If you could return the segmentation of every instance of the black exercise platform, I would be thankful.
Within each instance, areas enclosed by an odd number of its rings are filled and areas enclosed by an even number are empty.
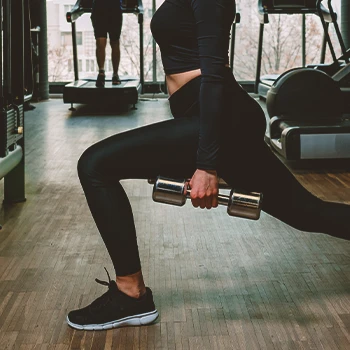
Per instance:
[[[71,104],[71,110],[74,110],[73,103],[92,104],[112,104],[135,105],[138,100],[138,95],[142,92],[144,81],[144,67],[143,44],[143,5],[141,0],[123,0],[121,3],[123,13],[132,13],[137,15],[139,26],[140,50],[140,77],[124,76],[120,77],[121,81],[121,85],[112,85],[111,80],[106,80],[104,89],[95,87],[96,79],[79,79],[78,61],[76,37],[76,30],[75,21],[86,13],[91,13],[92,9],[92,0],[78,0],[71,10],[66,15],[67,22],[71,23],[72,27],[73,57],[75,81],[66,85],[63,91],[63,102]]]
[[[68,84],[64,88],[63,99],[64,103],[100,104],[113,104],[121,101],[125,104],[136,104],[138,100],[138,95],[141,91],[141,85],[138,78],[121,77],[121,85],[112,85],[111,80],[106,80],[104,88],[97,88],[95,85],[96,80],[78,80]]]

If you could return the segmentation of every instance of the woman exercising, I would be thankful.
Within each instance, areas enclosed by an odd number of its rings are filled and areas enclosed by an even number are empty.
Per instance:
[[[72,311],[67,316],[68,324],[77,329],[94,330],[111,328],[126,325],[143,325],[153,322],[158,316],[150,289],[145,286],[142,274],[132,210],[120,179],[148,179],[160,175],[175,178],[190,178],[192,204],[196,207],[209,209],[218,206],[218,175],[232,186],[264,193],[263,210],[273,216],[300,230],[325,233],[347,239],[350,229],[345,220],[350,214],[350,207],[338,204],[326,204],[306,191],[264,143],[265,116],[258,103],[247,94],[236,81],[228,66],[229,33],[235,14],[235,0],[165,0],[154,15],[151,24],[152,33],[160,48],[170,96],[169,101],[174,119],[139,128],[112,136],[93,145],[84,152],[78,163],[78,172],[91,212],[114,265],[116,276],[115,282],[109,278],[109,282],[97,281],[108,286],[108,291],[85,308]]]

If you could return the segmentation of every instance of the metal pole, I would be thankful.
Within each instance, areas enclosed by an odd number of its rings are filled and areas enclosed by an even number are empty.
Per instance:
[[[5,105],[8,105],[11,98],[11,70],[12,72],[11,65],[11,9],[10,0],[5,0],[3,3],[3,12],[4,10],[3,17],[3,64],[4,68],[3,73],[3,86],[4,100]]]
[[[326,51],[327,45],[326,34],[324,31],[323,35],[321,51],[320,63],[323,64],[325,63]],[[329,22],[325,23],[325,29],[328,33],[329,26]]]
[[[341,49],[342,54],[345,55],[346,53],[346,49],[343,37],[342,37],[339,26],[337,21],[337,17],[333,9],[331,2],[331,0],[328,0],[328,6],[331,16],[334,27]],[[345,58],[345,62],[349,64],[349,60],[346,56]]]
[[[23,0],[11,0],[11,45],[11,73],[10,71],[11,79],[11,85],[13,101],[12,102],[17,105],[23,104],[24,100],[24,87],[25,89],[24,80],[24,28],[24,4]]]
[[[4,107],[3,90],[3,53],[2,55],[3,49],[3,39],[2,41],[3,36],[1,32],[2,30],[1,28],[0,33],[0,113],[1,113]],[[3,2],[4,1],[0,0],[0,18],[3,18]]]
[[[72,41],[73,55],[74,73],[75,77],[75,81],[79,80],[79,75],[78,60],[77,49],[76,30],[76,26],[75,22],[72,22]]]
[[[265,23],[268,23],[268,16],[269,15],[266,14],[262,15],[260,23],[259,38],[258,51],[257,62],[256,75],[254,91],[256,93],[258,93],[258,87],[260,80],[261,69],[262,55],[263,40],[264,26]]]
[[[350,1],[348,0],[342,0],[341,5],[341,25],[342,33],[344,41],[346,48],[350,48]]]
[[[337,59],[332,42],[331,42],[329,34],[327,30],[326,24],[321,8],[321,4],[322,0],[317,0],[317,11],[321,21],[324,31],[326,40],[328,44],[332,57],[334,63],[338,62],[337,61]]]
[[[40,13],[40,23],[39,25],[41,29],[39,35],[40,56],[39,57],[39,90],[41,99],[48,99],[49,97],[48,69],[48,56],[47,33],[47,20],[46,1],[39,1],[40,7],[39,11]]]
[[[305,67],[306,65],[306,15],[304,14],[302,14],[302,66]]]
[[[156,83],[157,81],[157,69],[156,51],[156,43],[154,39],[153,40],[153,63],[152,67],[153,77],[153,83]],[[153,16],[156,10],[156,0],[152,0],[152,14]]]
[[[143,37],[143,10],[138,16],[139,23],[139,27],[140,45],[140,76],[141,90],[141,94],[143,93],[144,89],[144,56]]]

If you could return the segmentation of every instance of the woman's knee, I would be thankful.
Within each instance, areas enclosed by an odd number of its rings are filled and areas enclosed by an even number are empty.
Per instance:
[[[78,175],[81,181],[87,179],[98,178],[101,173],[101,157],[100,152],[97,152],[93,144],[83,152],[78,161],[77,165]]]
[[[96,143],[86,149],[80,157],[77,164],[78,174],[80,179],[93,179],[105,183],[108,181],[120,180],[128,163],[128,158],[131,158],[129,149],[132,144],[124,134],[117,134]]]

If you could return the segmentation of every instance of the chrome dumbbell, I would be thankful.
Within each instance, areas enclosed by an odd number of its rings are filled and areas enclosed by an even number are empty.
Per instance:
[[[218,204],[227,206],[227,213],[232,216],[240,217],[255,220],[259,220],[260,216],[262,201],[262,194],[260,193],[231,189],[229,196],[220,194],[218,196]],[[176,180],[159,176],[158,176],[155,181],[149,180],[149,183],[154,183],[152,197],[155,202],[170,204],[178,206],[183,206],[190,197],[190,189],[186,180]]]

